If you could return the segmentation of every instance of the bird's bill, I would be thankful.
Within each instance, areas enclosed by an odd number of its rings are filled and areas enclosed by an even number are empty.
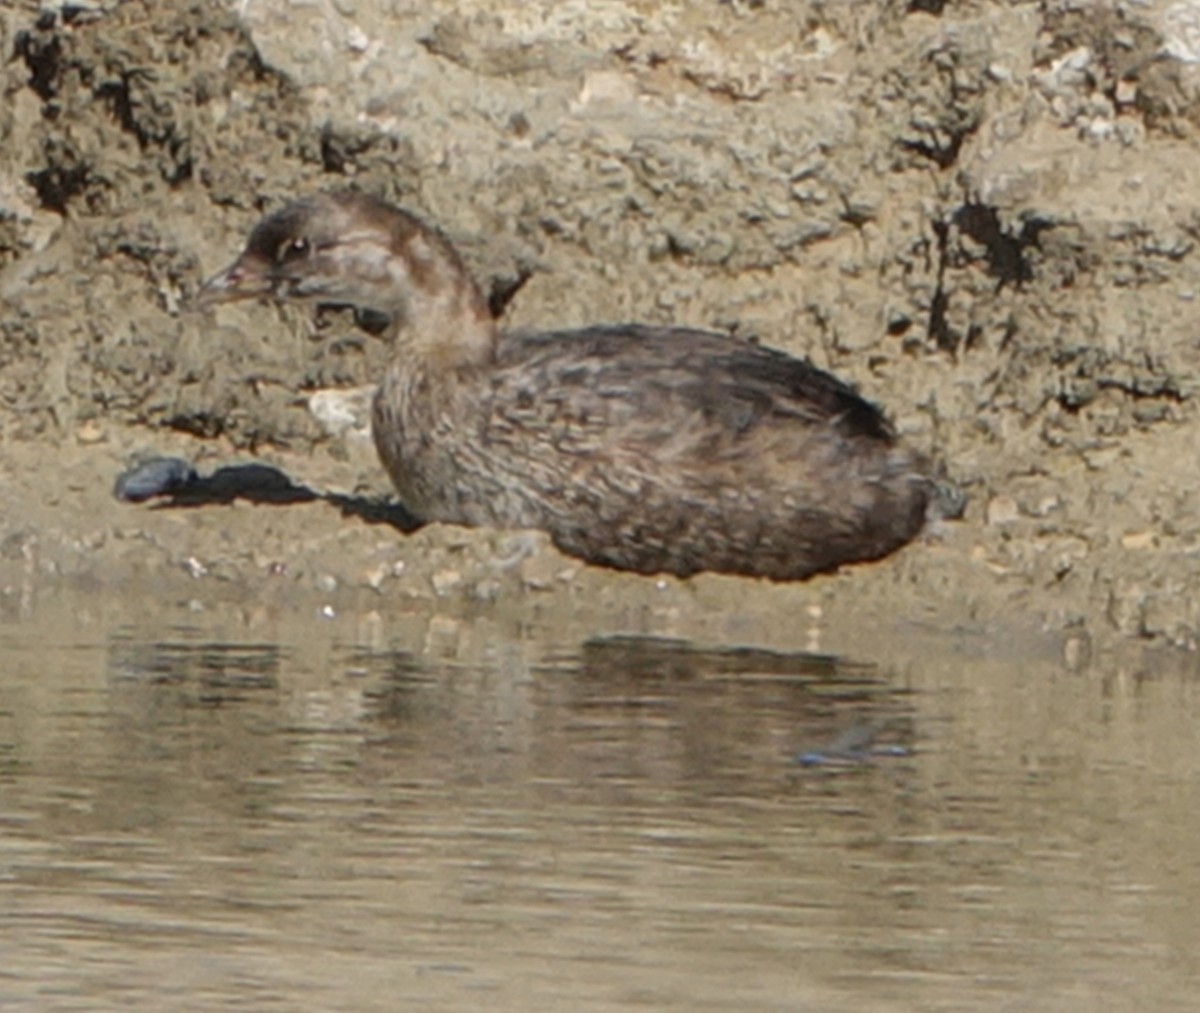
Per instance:
[[[273,293],[273,282],[266,264],[258,257],[243,254],[231,265],[205,282],[197,294],[196,303],[199,307],[268,296]]]

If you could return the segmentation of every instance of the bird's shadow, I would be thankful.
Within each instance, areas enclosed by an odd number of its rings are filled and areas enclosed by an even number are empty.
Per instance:
[[[228,504],[238,500],[260,505],[286,506],[322,500],[340,510],[343,516],[354,517],[371,524],[387,524],[406,534],[416,531],[423,524],[401,505],[381,498],[356,496],[317,491],[295,481],[279,468],[259,463],[223,466],[207,476],[193,478],[183,487],[165,494],[151,507],[156,510],[187,508]]]

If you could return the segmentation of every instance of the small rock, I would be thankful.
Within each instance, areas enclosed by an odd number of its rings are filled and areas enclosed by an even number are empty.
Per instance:
[[[391,567],[385,564],[379,564],[368,568],[363,574],[363,582],[373,590],[379,591],[384,581],[391,574]]]
[[[437,572],[432,576],[431,581],[435,591],[440,596],[444,596],[460,587],[463,581],[463,576],[459,571],[450,569]]]
[[[1091,640],[1085,633],[1068,637],[1063,644],[1063,659],[1065,667],[1070,671],[1075,672],[1082,671],[1088,664],[1091,654]]]
[[[989,500],[986,510],[987,523],[994,526],[1010,524],[1018,520],[1020,516],[1020,512],[1017,503],[1012,497],[1005,495],[998,495]]]
[[[308,402],[309,412],[327,434],[334,437],[340,437],[349,431],[368,436],[370,431],[371,406],[376,389],[374,385],[347,389],[327,389],[319,390],[310,395]]]
[[[1123,548],[1133,550],[1142,550],[1157,547],[1157,535],[1152,529],[1138,532],[1128,532],[1121,537],[1121,544]]]
[[[1058,495],[1048,495],[1039,500],[1034,510],[1035,515],[1041,517],[1045,517],[1058,510],[1062,507],[1062,501]]]
[[[472,592],[472,596],[477,602],[488,603],[494,602],[500,595],[502,588],[501,582],[494,578],[484,578],[475,585]]]
[[[513,557],[519,559],[518,568],[522,585],[528,590],[547,590],[553,587],[563,568],[563,560],[556,552],[549,551],[531,551],[529,555]]]
[[[965,491],[950,481],[942,479],[933,481],[933,492],[927,508],[927,515],[930,520],[941,520],[951,521],[963,519],[970,498]]]
[[[157,496],[173,494],[182,491],[198,479],[197,473],[189,462],[180,458],[170,457],[152,457],[135,465],[119,475],[114,483],[113,494],[117,499],[127,502],[140,502]]]
[[[82,445],[92,445],[104,442],[107,438],[106,430],[98,420],[88,420],[81,423],[76,430],[76,441]]]
[[[186,572],[194,579],[200,579],[207,575],[209,571],[207,566],[193,556],[189,556],[184,560],[182,565]]]

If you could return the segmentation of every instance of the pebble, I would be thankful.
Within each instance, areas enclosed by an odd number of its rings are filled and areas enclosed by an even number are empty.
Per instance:
[[[435,591],[440,596],[444,596],[460,587],[463,582],[463,575],[457,570],[450,569],[437,572],[432,575],[431,581]]]
[[[157,496],[174,494],[180,492],[198,479],[196,471],[188,461],[173,457],[153,457],[133,466],[119,475],[114,483],[113,494],[117,499],[127,502],[141,502]]]
[[[1142,550],[1156,547],[1158,542],[1156,533],[1152,530],[1125,533],[1121,538],[1121,546],[1128,550]]]
[[[996,495],[988,502],[986,511],[987,523],[992,526],[1011,524],[1019,519],[1020,513],[1017,503],[1012,497],[1005,495]]]
[[[76,432],[76,439],[79,444],[87,446],[104,442],[107,438],[107,434],[102,424],[96,420],[87,420],[78,426]]]

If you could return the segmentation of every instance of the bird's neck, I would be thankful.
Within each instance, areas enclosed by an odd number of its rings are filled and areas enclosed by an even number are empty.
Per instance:
[[[496,337],[495,324],[486,304],[475,286],[468,280],[465,287],[431,293],[417,292],[410,297],[394,325],[393,339],[398,355],[411,358],[420,358],[434,368],[453,368],[487,364],[494,360]]]
[[[429,257],[418,262],[410,259],[404,270],[404,283],[398,286],[403,292],[401,304],[393,314],[393,339],[399,356],[419,358],[433,368],[453,368],[487,364],[494,360],[497,334],[494,320],[484,297],[457,255],[438,238],[433,249],[442,255]]]

